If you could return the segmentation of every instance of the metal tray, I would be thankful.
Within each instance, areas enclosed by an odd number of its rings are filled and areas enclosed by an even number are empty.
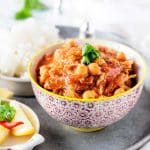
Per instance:
[[[125,118],[118,122],[114,124],[109,126],[102,130],[98,132],[88,133],[84,133],[73,130],[72,128],[59,123],[47,115],[47,114],[37,102],[34,97],[26,98],[16,97],[16,99],[30,106],[36,112],[39,117],[41,125],[41,129],[40,133],[44,136],[46,140],[43,144],[36,147],[35,150],[124,150],[126,149],[135,143],[139,141],[144,137],[150,132],[150,101],[149,99],[150,95],[145,88],[137,104]],[[77,37],[79,32],[79,28],[67,27],[57,26],[60,31],[60,36],[64,38],[71,37]],[[96,32],[98,37],[114,40],[124,43],[128,43],[120,37],[114,34],[106,34],[102,32]]]

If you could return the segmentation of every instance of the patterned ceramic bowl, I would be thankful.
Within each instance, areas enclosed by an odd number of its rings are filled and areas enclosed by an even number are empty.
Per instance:
[[[38,62],[42,58],[44,54],[49,53],[53,53],[62,43],[57,44],[52,46],[50,46],[46,49],[42,51],[32,59],[28,67],[28,72],[32,83],[33,89],[37,99],[40,104],[46,111],[50,116],[61,122],[65,124],[73,127],[81,131],[87,132],[94,131],[98,130],[107,126],[121,119],[133,108],[141,94],[146,73],[146,66],[145,62],[141,56],[141,55],[131,48],[121,44],[115,42],[103,40],[96,40],[83,40],[79,42],[83,43],[88,42],[94,44],[104,45],[112,48],[119,51],[123,51],[126,55],[130,59],[134,60],[138,67],[138,83],[131,89],[121,94],[116,95],[111,97],[95,99],[91,100],[87,99],[83,99],[71,98],[58,95],[48,91],[41,87],[36,81],[36,70]]]

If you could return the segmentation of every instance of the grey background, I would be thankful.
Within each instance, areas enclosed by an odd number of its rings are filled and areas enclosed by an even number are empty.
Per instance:
[[[46,138],[45,143],[42,144],[36,147],[35,150],[124,150],[130,146],[137,142],[147,135],[150,131],[150,96],[148,92],[144,89],[140,98],[137,104],[125,118],[114,124],[98,132],[88,133],[84,133],[73,130],[72,128],[61,124],[50,117],[47,114],[37,102],[34,97],[16,97],[16,99],[30,106],[37,114],[39,118],[41,125],[41,129],[40,133]],[[64,38],[71,37],[78,37],[79,30],[78,28],[68,27],[56,26],[59,30],[60,37]],[[130,43],[122,37],[112,33],[107,33],[96,31],[95,37],[106,39],[118,41],[124,43]]]

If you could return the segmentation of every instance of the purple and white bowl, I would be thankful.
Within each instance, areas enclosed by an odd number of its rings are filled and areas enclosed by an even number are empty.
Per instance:
[[[111,41],[103,40],[87,39],[89,40],[83,40],[79,42],[84,43],[90,43],[110,47],[118,51],[122,51],[126,54],[127,58],[134,61],[138,67],[137,71],[138,77],[138,83],[134,87],[123,93],[109,97],[95,99],[91,100],[87,99],[71,98],[63,96],[58,95],[54,93],[50,92],[43,88],[37,83],[36,78],[36,70],[38,63],[41,59],[46,53],[53,53],[56,49],[60,47],[61,43],[50,46],[44,50],[43,50],[32,59],[28,67],[28,72],[32,84],[33,90],[37,99],[40,104],[49,115],[55,119],[65,124],[73,127],[80,131],[86,132],[90,132],[98,130],[118,121],[128,114],[129,111],[133,108],[140,96],[143,88],[143,84],[146,76],[146,64],[142,56],[133,49],[129,47],[122,44]]]

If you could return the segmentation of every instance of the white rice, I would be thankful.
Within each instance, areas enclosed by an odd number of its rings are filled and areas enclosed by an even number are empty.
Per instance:
[[[36,52],[40,50],[47,45],[56,42],[58,39],[58,33],[57,29],[53,26],[43,25],[43,24],[32,19],[28,19],[28,20],[21,22],[18,23],[13,26],[10,31],[4,30],[0,30],[0,53],[1,51],[0,60],[0,73],[1,73],[8,76],[16,76],[16,75],[22,78],[27,78],[26,71],[27,65],[30,59]]]

